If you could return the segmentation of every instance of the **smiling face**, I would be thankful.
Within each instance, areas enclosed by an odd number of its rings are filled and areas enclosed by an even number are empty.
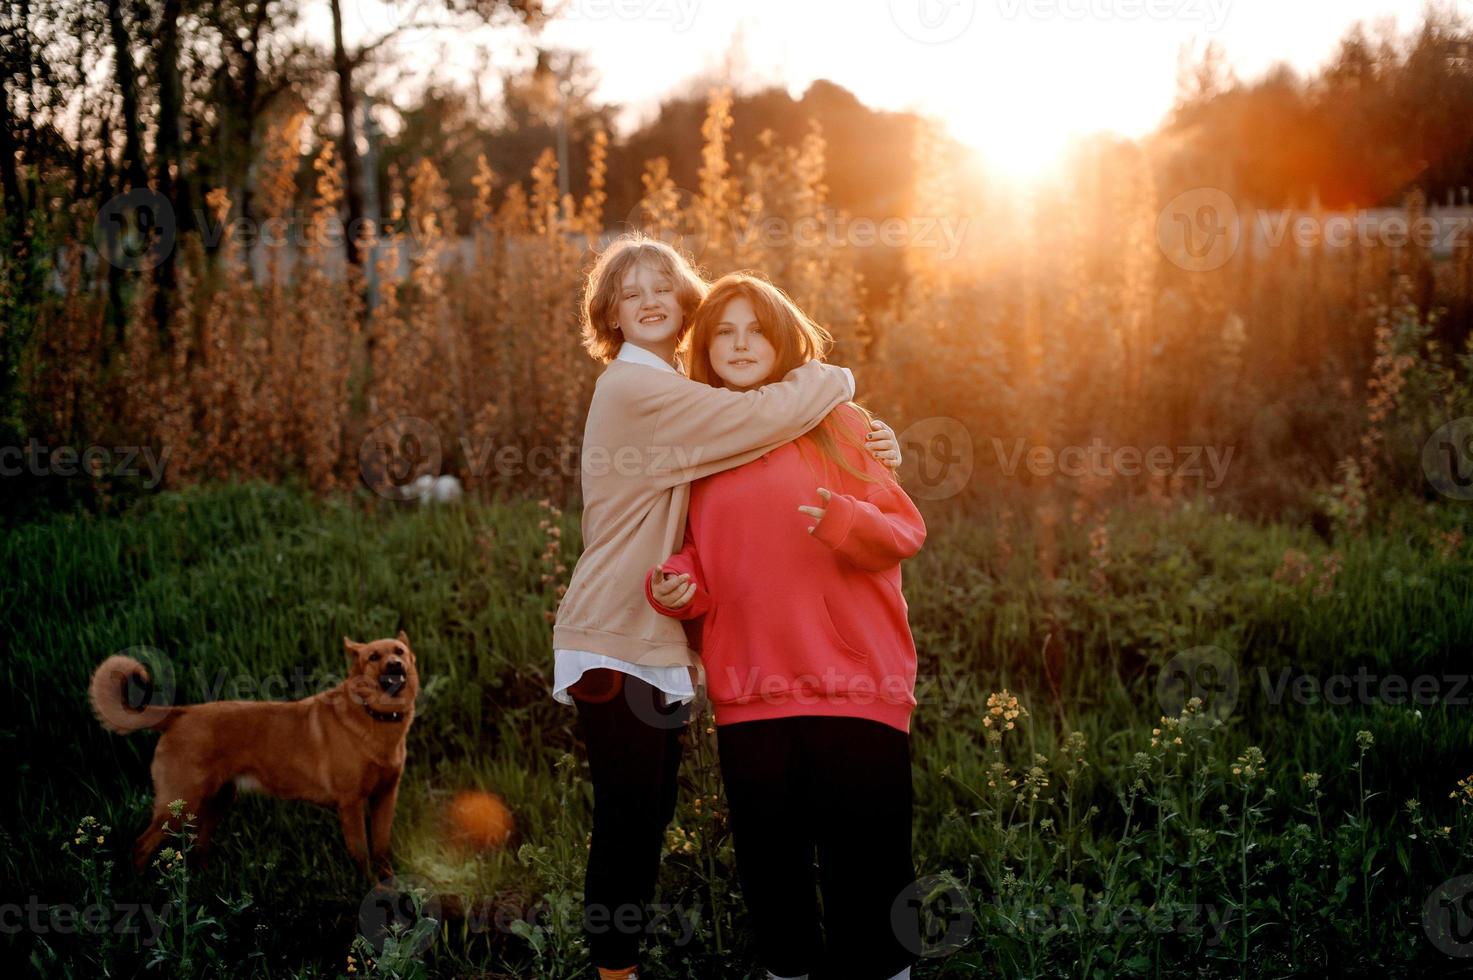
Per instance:
[[[616,321],[625,341],[634,343],[668,360],[673,354],[684,317],[676,290],[676,284],[668,273],[647,262],[638,261],[631,264],[623,276],[616,306]]]
[[[380,713],[406,712],[412,709],[419,689],[415,657],[404,632],[400,631],[397,637],[358,644],[344,636],[345,649],[350,658],[349,671],[349,688],[354,694],[355,700]]]
[[[779,288],[755,273],[730,273],[714,283],[700,306],[691,314],[691,347],[690,378],[701,383],[737,390],[746,390],[775,382],[813,358],[822,358],[832,345],[832,336],[803,313]]]
[[[727,302],[711,332],[708,354],[712,369],[728,389],[747,390],[765,383],[772,373],[776,360],[776,350],[758,320],[751,304],[745,296],[738,295]]]

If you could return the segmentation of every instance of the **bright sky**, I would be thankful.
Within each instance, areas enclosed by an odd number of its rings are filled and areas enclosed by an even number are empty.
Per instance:
[[[695,76],[719,69],[736,52],[736,82],[752,88],[777,83],[799,96],[814,79],[830,78],[876,108],[910,110],[939,118],[995,168],[1018,177],[1046,168],[1072,136],[1103,130],[1134,137],[1152,130],[1169,108],[1175,93],[1179,55],[1184,46],[1197,52],[1215,39],[1240,77],[1253,77],[1279,60],[1299,69],[1314,69],[1331,57],[1346,29],[1359,19],[1373,32],[1379,21],[1391,20],[1405,34],[1422,18],[1416,0],[718,0],[563,0],[564,15],[544,30],[540,44],[582,50],[599,75],[598,100],[625,106],[626,125],[648,115],[664,95]],[[444,81],[471,75],[476,37],[469,33],[437,49],[430,62]],[[386,21],[378,0],[345,0],[366,34]],[[1473,0],[1443,0],[1472,18]]]

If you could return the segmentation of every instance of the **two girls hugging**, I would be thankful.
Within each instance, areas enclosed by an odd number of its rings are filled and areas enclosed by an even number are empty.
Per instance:
[[[606,248],[589,274],[583,299],[583,344],[605,367],[595,386],[583,440],[583,550],[554,622],[555,699],[576,705],[594,790],[594,824],[586,874],[584,928],[602,980],[638,977],[639,939],[653,894],[666,826],[673,816],[684,729],[701,683],[715,711],[719,755],[740,879],[761,962],[769,977],[908,978],[913,955],[892,921],[892,909],[913,883],[909,725],[917,663],[898,566],[925,541],[924,521],[891,472],[901,457],[892,431],[855,403],[851,371],[823,362],[833,338],[764,277],[738,272],[709,285],[679,253],[659,240],[627,235]]]

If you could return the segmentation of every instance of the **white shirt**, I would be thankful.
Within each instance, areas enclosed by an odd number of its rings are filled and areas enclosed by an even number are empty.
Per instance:
[[[611,669],[640,678],[664,693],[667,705],[691,701],[696,696],[689,669],[684,666],[651,666],[637,664],[593,652],[581,650],[555,649],[553,696],[560,704],[574,704],[566,689],[578,681],[586,671],[599,668]],[[676,368],[645,349],[626,341],[621,346],[616,359],[677,373]],[[849,380],[851,398],[855,389],[852,372],[844,368]]]

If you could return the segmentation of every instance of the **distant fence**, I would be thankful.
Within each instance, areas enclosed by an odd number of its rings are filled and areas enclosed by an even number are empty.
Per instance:
[[[1473,205],[1430,207],[1415,218],[1407,208],[1383,208],[1354,211],[1331,211],[1304,209],[1257,209],[1232,215],[1212,216],[1224,230],[1236,222],[1240,252],[1258,260],[1284,248],[1339,251],[1356,247],[1397,249],[1413,246],[1425,248],[1435,259],[1452,257],[1460,239],[1473,241]],[[247,255],[252,276],[257,282],[266,280],[271,263],[289,281],[304,249],[298,228],[286,234],[257,236],[242,250]],[[438,267],[444,271],[473,264],[477,240],[473,235],[439,239]],[[424,253],[420,243],[407,235],[399,240],[396,277],[407,278],[414,260]],[[337,241],[322,251],[324,272],[334,279],[343,275],[346,264],[346,249]],[[83,280],[98,286],[106,271],[95,248],[88,244],[82,252]],[[483,239],[501,248],[516,250],[530,247],[524,235],[501,236],[496,230],[482,232]],[[364,265],[371,286],[376,281],[380,258],[391,243],[380,241],[365,254]],[[54,294],[65,290],[67,256],[57,248],[50,285]],[[606,244],[624,229],[605,231],[599,245]],[[568,232],[568,239],[582,247],[584,235]],[[217,230],[205,236],[207,243],[219,239]]]

